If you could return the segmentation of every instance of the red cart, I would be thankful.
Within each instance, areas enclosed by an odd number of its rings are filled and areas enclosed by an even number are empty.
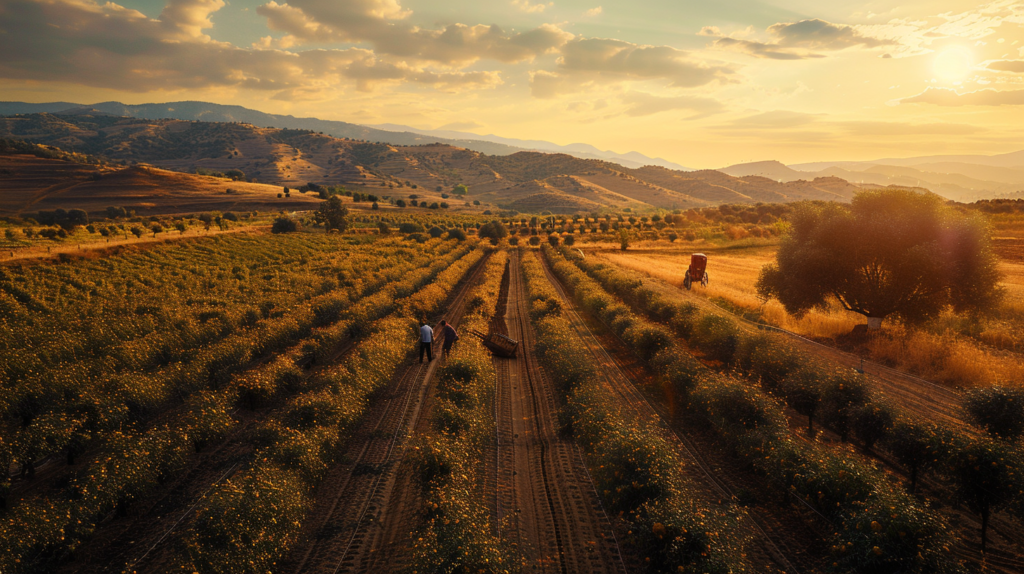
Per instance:
[[[685,288],[689,290],[694,283],[698,283],[702,286],[706,287],[709,281],[709,277],[706,272],[707,256],[701,253],[691,254],[691,262],[686,272],[683,283]]]

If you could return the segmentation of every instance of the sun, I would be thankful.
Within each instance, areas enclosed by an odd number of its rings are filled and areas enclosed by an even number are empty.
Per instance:
[[[934,71],[939,78],[949,81],[961,80],[969,74],[973,68],[973,55],[967,48],[960,46],[952,46],[944,49],[937,54],[933,63]]]

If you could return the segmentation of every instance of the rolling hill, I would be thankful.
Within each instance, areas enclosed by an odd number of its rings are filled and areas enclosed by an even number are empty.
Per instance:
[[[913,158],[892,158],[863,162],[821,162],[785,165],[777,161],[765,161],[733,165],[718,170],[736,177],[756,175],[784,182],[826,177],[836,177],[859,184],[886,186],[890,185],[924,187],[949,199],[968,202],[980,199],[1011,197],[1024,191],[1024,151],[990,156],[968,155],[925,156]]]
[[[395,145],[350,138],[337,138],[307,130],[264,128],[245,123],[219,123],[168,119],[148,120],[115,116],[93,110],[77,110],[64,114],[45,113],[0,117],[0,138],[32,142],[92,157],[97,165],[66,174],[51,161],[52,179],[38,175],[45,170],[38,161],[25,159],[4,169],[15,172],[33,171],[35,180],[16,177],[7,185],[20,186],[3,205],[4,211],[24,211],[40,202],[36,195],[61,188],[64,177],[68,191],[44,194],[45,203],[65,207],[102,207],[115,199],[104,195],[111,186],[127,191],[132,181],[136,191],[123,193],[141,206],[146,189],[208,188],[207,178],[182,174],[241,172],[250,185],[271,184],[265,187],[275,200],[281,186],[297,187],[307,183],[343,185],[349,189],[395,199],[446,202],[457,208],[496,207],[527,211],[570,212],[631,209],[643,211],[696,208],[728,203],[786,202],[807,199],[847,201],[860,188],[840,178],[828,177],[782,182],[758,175],[733,176],[716,170],[684,171],[655,166],[626,168],[616,163],[561,154],[522,151],[506,155],[491,155],[447,144]],[[122,166],[151,165],[115,176],[105,173],[115,168],[104,163]],[[469,197],[444,197],[459,183],[470,188]],[[170,193],[159,202],[167,208],[185,209]],[[222,197],[227,186],[222,180],[213,186]],[[161,182],[148,187],[141,182],[148,178]]]
[[[64,102],[34,104],[22,102],[0,102],[0,115],[44,113],[57,113],[61,115],[107,115],[145,119],[173,119],[210,122],[241,122],[260,127],[275,127],[289,129],[310,130],[341,138],[350,138],[405,146],[442,143],[493,155],[507,155],[521,151],[538,151],[568,154],[585,159],[597,159],[615,162],[627,167],[654,165],[683,170],[687,168],[660,158],[650,158],[636,152],[621,154],[578,143],[564,146],[541,140],[518,140],[491,135],[483,136],[467,132],[418,130],[410,127],[391,124],[380,126],[365,126],[343,122],[265,113],[235,105],[226,105],[197,101],[129,105],[118,102],[105,102],[87,105]]]

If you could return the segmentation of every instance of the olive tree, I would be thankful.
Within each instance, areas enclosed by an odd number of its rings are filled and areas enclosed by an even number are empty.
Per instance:
[[[849,206],[836,203],[807,203],[799,205],[791,215],[791,232],[782,240],[775,262],[764,267],[756,284],[760,296],[777,298],[790,313],[799,315],[812,308],[826,306],[834,298],[846,309],[867,316],[869,328],[878,328],[885,317],[898,316],[909,322],[918,322],[933,316],[949,305],[959,312],[991,309],[999,299],[997,260],[991,249],[988,228],[980,218],[962,213],[946,205],[938,196],[901,189],[885,189],[858,193]]]
[[[347,219],[348,211],[343,205],[341,199],[337,196],[331,196],[330,198],[321,203],[320,207],[313,213],[313,218],[316,223],[323,226],[327,231],[336,230],[343,233],[348,227],[348,223]]]

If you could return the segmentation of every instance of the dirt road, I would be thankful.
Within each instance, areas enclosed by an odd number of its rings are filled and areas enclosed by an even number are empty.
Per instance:
[[[420,492],[413,476],[414,468],[404,460],[410,438],[429,421],[432,376],[440,361],[438,347],[431,362],[420,363],[413,359],[403,372],[375,402],[347,446],[344,462],[332,470],[317,490],[315,507],[307,519],[305,531],[277,571],[339,574],[343,572],[387,572],[401,569],[410,545],[407,538],[419,512]],[[444,318],[457,327],[462,316],[467,293],[478,283],[487,261],[485,257],[451,298]]]
[[[521,341],[516,359],[495,359],[499,375],[498,390],[497,514],[502,525],[502,537],[517,542],[524,558],[523,572],[581,573],[624,572],[625,568],[611,525],[603,510],[580,453],[573,442],[558,435],[557,405],[551,382],[537,363],[534,352],[535,337],[529,321],[529,305],[519,267],[518,255],[510,257],[510,279],[506,320],[509,337]]]

